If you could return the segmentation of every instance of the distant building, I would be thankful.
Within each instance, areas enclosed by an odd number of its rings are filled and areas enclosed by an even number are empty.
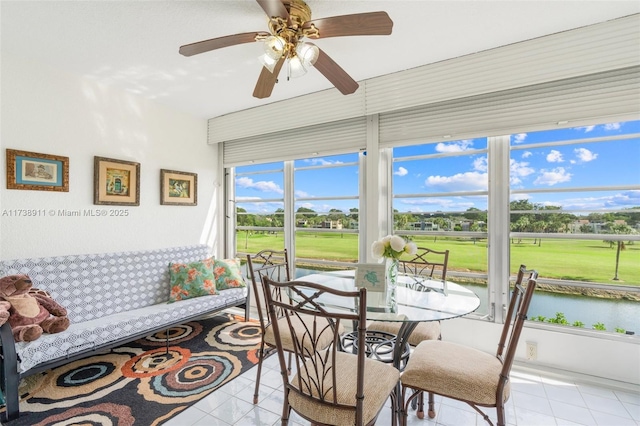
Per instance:
[[[328,229],[343,229],[342,221],[340,220],[334,220],[336,221],[330,220],[326,220],[321,222],[318,226],[319,228]]]
[[[410,229],[416,230],[433,231],[438,231],[439,227],[437,223],[429,222],[422,221],[420,222],[414,222],[409,225]]]
[[[601,222],[591,222],[586,219],[582,219],[572,222],[569,226],[569,233],[582,233],[581,228],[585,226],[589,227],[591,233],[599,234],[606,233],[606,229],[607,223]],[[613,223],[615,225],[625,225],[627,224],[625,220],[614,220]]]

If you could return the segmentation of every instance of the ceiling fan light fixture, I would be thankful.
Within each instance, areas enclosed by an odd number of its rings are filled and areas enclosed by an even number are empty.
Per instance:
[[[295,78],[303,76],[307,73],[307,66],[303,62],[297,54],[289,59],[288,64],[289,62],[289,77]]]
[[[276,62],[281,58],[285,50],[286,45],[286,41],[282,37],[271,35],[265,39],[263,47],[265,55],[272,59]]]
[[[268,54],[264,54],[259,57],[259,59],[262,65],[272,73],[273,73],[276,65],[278,61],[278,59],[271,58]]]
[[[317,46],[313,44],[305,42],[300,42],[297,46],[296,51],[297,55],[300,59],[306,68],[313,66],[317,60],[319,56],[319,50]]]

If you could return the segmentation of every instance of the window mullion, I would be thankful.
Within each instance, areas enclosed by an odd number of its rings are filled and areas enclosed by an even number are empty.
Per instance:
[[[294,161],[285,161],[284,166],[284,245],[287,250],[289,262],[292,267],[291,274],[295,277],[295,261],[296,257],[295,246],[295,202],[294,167]]]
[[[510,136],[488,137],[488,171],[489,175],[488,216],[488,277],[490,314],[492,313],[494,322],[502,323],[506,314],[502,308],[508,304],[509,288],[509,267],[510,263],[509,242],[510,223],[509,210]]]

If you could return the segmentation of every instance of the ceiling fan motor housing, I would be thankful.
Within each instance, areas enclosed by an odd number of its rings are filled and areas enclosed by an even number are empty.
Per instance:
[[[303,0],[283,0],[283,4],[289,14],[289,19],[277,16],[270,17],[269,24],[269,28],[272,35],[282,38],[285,42],[285,46],[282,50],[282,57],[292,57],[296,56],[296,48],[299,42],[303,37],[318,38],[320,34],[314,25],[308,28],[303,28],[303,24],[311,20],[311,9]]]
[[[289,14],[291,18],[291,22],[292,26],[300,27],[303,23],[311,20],[311,9],[304,1],[300,0],[284,0],[283,3]]]

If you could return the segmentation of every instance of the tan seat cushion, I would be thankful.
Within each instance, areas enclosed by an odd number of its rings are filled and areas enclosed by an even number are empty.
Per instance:
[[[408,341],[411,346],[416,346],[425,340],[437,340],[440,335],[440,321],[431,321],[429,322],[420,322],[410,335]],[[395,334],[397,335],[402,324],[401,322],[389,321],[373,321],[368,324],[367,329],[369,331],[381,331]]]
[[[286,318],[281,318],[278,322],[283,348],[286,351],[293,352],[293,342],[290,330]],[[329,323],[325,318],[318,318],[316,326],[318,329],[322,328],[324,330],[318,339],[319,347],[324,348],[328,347],[332,343],[333,335],[333,331],[329,328],[323,328]],[[312,329],[314,317],[302,315],[302,321],[297,317],[291,317],[292,323],[298,336],[302,336],[307,328]],[[265,332],[264,339],[265,343],[273,347],[276,347],[274,332],[272,326],[268,326]],[[338,329],[340,335],[344,333],[344,328],[341,323]],[[305,339],[305,342],[309,343],[309,339]],[[310,346],[306,349],[314,350]]]
[[[408,363],[401,377],[403,385],[415,389],[420,389],[453,398],[471,402],[482,405],[495,405],[498,382],[502,367],[502,363],[493,355],[468,347],[445,341],[425,341],[419,344],[411,355]],[[507,383],[504,390],[503,397],[504,401],[508,400],[511,384]]]
[[[365,425],[376,417],[399,380],[399,371],[391,365],[367,358],[365,364],[363,417]],[[289,403],[294,410],[307,418],[324,424],[352,426],[355,422],[355,411],[351,409],[340,408],[325,405],[319,401],[304,397],[291,390],[289,394]],[[338,403],[355,407],[356,402],[357,370],[357,355],[337,351],[336,356],[337,390],[337,399]],[[289,382],[297,388],[298,380],[298,374],[305,374],[305,369],[301,369]],[[325,383],[330,383],[328,376]],[[312,393],[317,396],[317,390]],[[328,398],[332,401],[332,396]]]

